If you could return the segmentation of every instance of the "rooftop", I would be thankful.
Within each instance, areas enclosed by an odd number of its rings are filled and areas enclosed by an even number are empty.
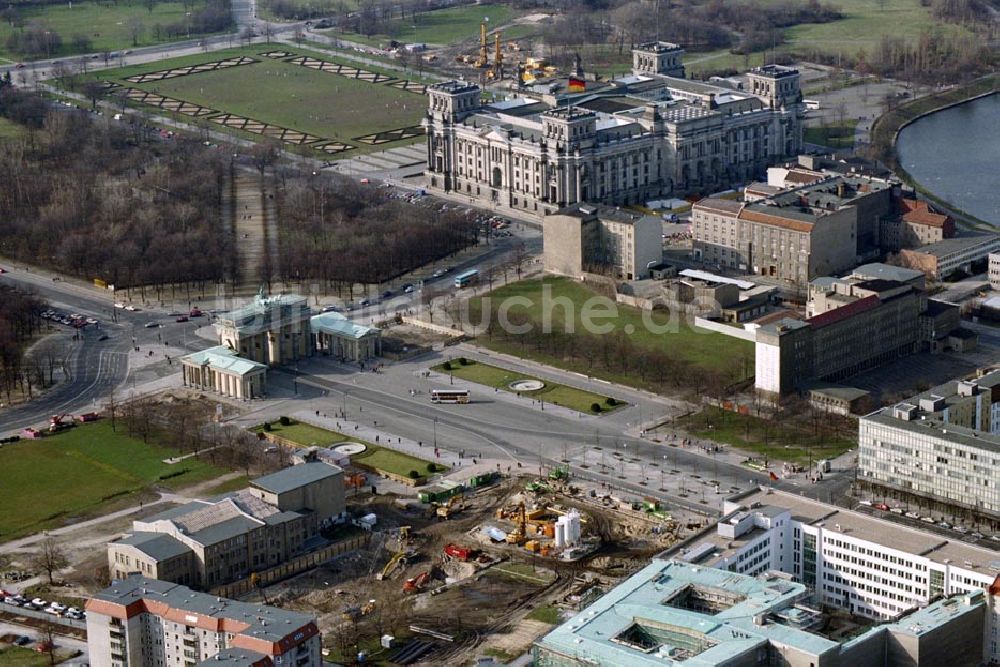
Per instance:
[[[948,539],[940,535],[859,512],[824,503],[791,493],[769,488],[761,488],[738,498],[739,505],[748,509],[759,502],[761,508],[748,510],[754,512],[767,507],[778,507],[789,511],[792,519],[810,525],[822,525],[829,531],[836,531],[856,539],[865,540],[902,552],[921,555],[936,563],[943,564],[948,562],[991,577],[1000,573],[1000,559],[995,551],[969,543]],[[702,563],[709,566],[733,555],[750,539],[757,537],[762,529],[757,529],[734,540],[715,533],[704,535],[701,539],[715,545],[713,555]]]
[[[267,366],[249,359],[242,358],[235,351],[224,345],[219,345],[211,348],[183,356],[180,362],[198,366],[207,366],[213,370],[229,372],[242,376],[255,372],[265,370]]]
[[[311,316],[311,326],[313,331],[357,339],[373,334],[380,333],[379,329],[358,324],[348,319],[343,314],[333,311]]]
[[[134,574],[121,581],[113,581],[110,586],[92,597],[87,603],[88,613],[93,608],[118,618],[131,617],[144,611],[166,617],[173,609],[185,615],[185,620],[196,626],[208,629],[223,629],[234,634],[278,643],[301,631],[310,636],[318,633],[312,616],[255,603],[247,603],[196,592],[186,587]],[[140,608],[133,607],[136,603],[145,603]],[[102,601],[112,605],[100,605]],[[157,611],[151,612],[151,605]]]
[[[169,535],[157,533],[137,532],[116,541],[120,544],[131,545],[157,562],[165,561],[184,554],[191,553],[189,547]]]
[[[807,323],[815,328],[820,328],[840,322],[876,308],[882,303],[877,295],[872,295],[867,297],[857,300],[840,307],[825,312],[808,319]]]
[[[343,471],[337,466],[322,462],[308,462],[288,467],[278,472],[258,478],[250,482],[251,486],[259,488],[272,493],[279,494],[288,492],[314,482],[334,476],[342,475]]]
[[[283,325],[296,323],[308,318],[310,311],[307,298],[299,295],[287,294],[268,296],[262,290],[250,302],[236,309],[219,315],[215,327],[232,327],[243,333],[255,333],[271,329]]]
[[[851,274],[854,277],[872,279],[880,279],[893,280],[901,282],[909,282],[913,280],[925,278],[922,271],[900,267],[882,263],[870,263],[858,267],[853,270]]]
[[[980,246],[995,245],[1000,246],[1000,235],[986,233],[955,237],[947,239],[911,250],[904,250],[903,252],[921,253],[934,256],[940,259],[956,253],[960,253]]]

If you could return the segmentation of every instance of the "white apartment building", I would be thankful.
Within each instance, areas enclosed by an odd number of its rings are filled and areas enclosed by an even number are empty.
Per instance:
[[[606,82],[587,82],[587,91],[575,92],[547,87],[519,90],[517,98],[483,105],[479,85],[458,80],[428,86],[429,108],[424,123],[427,134],[427,181],[429,188],[464,196],[483,206],[500,206],[542,217],[567,206],[588,202],[615,205],[640,203],[656,197],[715,190],[752,179],[774,161],[800,152],[802,109],[798,70],[770,64],[747,72],[745,89],[687,80],[680,62],[683,50],[675,44],[654,41],[634,48],[633,74]]]
[[[196,592],[183,586],[132,574],[97,594],[86,602],[88,646],[91,664],[106,667],[195,667],[201,665],[225,665],[231,667],[321,667],[321,636],[313,617],[257,603],[246,603]]]
[[[993,290],[1000,291],[1000,254],[996,253],[990,253],[988,256],[988,277],[990,285]]]
[[[989,597],[1000,580],[1000,553],[861,513],[772,489],[760,489],[728,500],[716,533],[663,554],[680,560],[749,575],[758,575],[768,570],[782,571],[813,589],[815,603],[826,604],[872,620],[889,620],[912,608],[926,605],[934,597],[984,589]],[[992,598],[984,649],[994,663],[1000,663],[999,633],[1000,611]]]

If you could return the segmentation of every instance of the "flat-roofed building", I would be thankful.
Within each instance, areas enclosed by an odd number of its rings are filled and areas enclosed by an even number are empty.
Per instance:
[[[776,573],[749,576],[684,562],[684,556],[676,560],[656,559],[534,644],[532,664],[541,667],[591,667],[648,666],[750,667],[756,665],[784,665],[790,667],[843,667],[847,665],[880,665],[886,667],[947,664],[965,667],[976,667],[983,659],[983,638],[987,605],[982,590],[937,601],[922,610],[915,610],[891,623],[866,629],[861,625],[854,634],[832,632],[826,628],[831,619],[813,603],[810,589]]]
[[[580,278],[586,272],[602,273],[626,280],[646,278],[650,275],[650,269],[662,262],[662,221],[656,217],[638,214],[610,207],[593,205],[580,205],[565,208],[548,217],[543,228],[544,267],[547,272]]]
[[[89,663],[103,667],[148,667],[221,665],[235,667],[322,667],[321,636],[314,617],[261,604],[236,601],[196,592],[180,585],[134,574],[112,584],[86,601]]]
[[[990,253],[1000,252],[1000,234],[976,234],[949,238],[932,244],[910,249],[903,248],[895,257],[902,266],[923,271],[930,279],[939,280],[947,278],[959,271],[970,272],[974,263],[986,260]]]
[[[310,323],[311,311],[306,297],[295,295],[285,295],[265,296],[262,290],[251,302],[235,310],[220,314],[214,324],[221,345],[238,353],[240,357],[271,366],[284,365],[309,356],[312,350],[312,344]]]
[[[992,289],[996,291],[1000,291],[1000,253],[990,253],[988,256],[988,278]]]
[[[986,614],[981,618],[978,638],[966,637],[971,654],[955,655],[956,664],[968,664],[968,656],[975,654],[988,665],[1000,661],[1000,610],[997,597],[1000,567],[996,551],[967,542],[947,538],[935,532],[771,488],[761,488],[726,499],[716,531],[700,534],[696,540],[672,548],[661,555],[702,567],[755,576],[778,571],[810,589],[808,604],[841,611],[874,621],[907,625],[942,598],[974,594],[986,603]],[[910,504],[909,509],[927,513],[925,508]],[[918,661],[910,664],[933,665],[942,663]],[[901,512],[906,505],[890,501]]]
[[[954,381],[933,388],[896,405],[882,408],[859,420],[858,483],[864,488],[889,493],[918,502],[932,503],[976,516],[990,516],[990,521],[1000,524],[1000,381],[1000,371],[993,371],[975,379]]]

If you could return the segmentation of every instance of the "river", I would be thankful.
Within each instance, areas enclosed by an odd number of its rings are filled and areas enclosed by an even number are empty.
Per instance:
[[[899,162],[921,187],[969,214],[1000,227],[1000,94],[994,94],[922,117],[903,129],[898,136],[897,149]]]

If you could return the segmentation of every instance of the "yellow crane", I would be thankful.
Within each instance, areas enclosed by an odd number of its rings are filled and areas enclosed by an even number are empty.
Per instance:
[[[524,542],[526,531],[526,509],[523,501],[518,504],[518,516],[519,520],[516,529],[508,534],[506,539],[507,543],[519,545]]]
[[[479,56],[475,63],[475,68],[484,68],[489,67],[489,51],[487,37],[487,26],[489,20],[487,16],[482,22],[480,28],[480,43]]]

